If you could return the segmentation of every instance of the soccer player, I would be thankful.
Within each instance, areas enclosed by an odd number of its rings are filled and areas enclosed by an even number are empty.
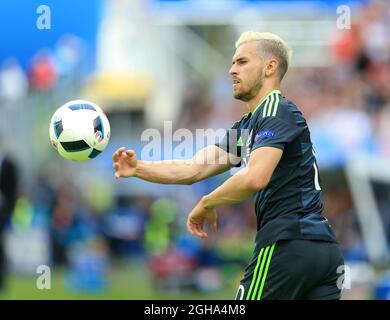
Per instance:
[[[257,222],[257,231],[253,256],[247,267],[235,299],[340,299],[341,295],[339,267],[344,265],[342,254],[331,227],[326,218],[322,216],[323,206],[317,165],[308,127],[303,115],[295,105],[281,94],[280,85],[290,63],[291,50],[279,36],[270,33],[244,32],[237,41],[230,71],[233,81],[233,96],[246,103],[248,110],[232,127],[220,143],[207,147],[200,151],[191,160],[154,162],[138,161],[133,150],[118,149],[113,156],[115,177],[135,177],[153,182],[167,184],[191,184],[227,170],[236,165],[239,157],[242,169],[228,179],[215,190],[201,199],[188,216],[187,227],[190,233],[201,238],[207,237],[205,223],[209,224],[212,231],[217,231],[217,206],[240,203],[253,196]]]

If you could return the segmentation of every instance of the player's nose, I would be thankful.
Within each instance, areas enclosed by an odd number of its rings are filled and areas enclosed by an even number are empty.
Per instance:
[[[230,69],[229,72],[230,75],[233,76],[238,74],[238,72],[237,68],[235,64],[233,64]]]

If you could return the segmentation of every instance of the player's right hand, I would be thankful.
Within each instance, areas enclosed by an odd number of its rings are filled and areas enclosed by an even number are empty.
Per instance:
[[[126,177],[130,177],[135,175],[137,163],[136,153],[132,150],[127,150],[126,151],[124,147],[119,148],[116,152],[115,151],[112,157],[113,161],[113,167],[115,171],[116,172],[114,174],[115,178]]]

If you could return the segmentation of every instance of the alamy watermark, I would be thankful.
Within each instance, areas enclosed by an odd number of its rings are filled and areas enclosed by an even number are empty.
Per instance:
[[[339,5],[336,10],[336,12],[338,15],[336,22],[336,25],[338,29],[343,30],[347,29],[351,29],[351,7],[347,5]]]
[[[49,6],[47,5],[41,5],[37,7],[36,12],[39,15],[36,21],[36,27],[40,30],[50,30],[51,28],[51,10]]]
[[[341,265],[337,268],[336,273],[341,275],[337,278],[337,285],[338,289],[342,290],[343,289],[351,289],[351,271],[349,266],[347,265]]]
[[[185,128],[181,128],[173,131],[172,121],[164,121],[163,133],[153,128],[145,129],[141,135],[141,141],[146,143],[141,150],[140,159],[148,161],[160,162],[162,158],[164,161],[187,160],[192,160],[196,164],[208,164],[213,165],[218,164],[222,165],[230,163],[235,166],[242,162],[246,165],[248,159],[244,158],[249,154],[250,142],[250,133],[248,129],[244,129],[240,130],[232,129],[227,130],[222,128],[216,129],[206,128],[208,129],[197,129],[193,132]],[[215,144],[220,146],[224,149],[228,149],[230,153],[219,153],[218,148],[205,148]],[[195,156],[195,152],[204,149],[202,156]]]
[[[36,281],[36,285],[37,289],[42,290],[50,290],[51,288],[51,270],[49,266],[45,265],[39,265],[37,268],[36,273],[39,274],[39,275]]]

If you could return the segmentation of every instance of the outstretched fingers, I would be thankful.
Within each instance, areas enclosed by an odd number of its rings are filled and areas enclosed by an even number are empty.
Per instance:
[[[114,164],[113,162],[113,167],[115,171],[114,173],[114,177],[116,178],[120,178],[121,174],[120,176],[119,168],[119,164],[120,163],[116,162]]]
[[[215,233],[217,232],[217,222],[215,221],[211,223],[210,226],[211,231]]]
[[[116,152],[115,151],[112,157],[112,160],[116,162],[119,158],[121,154],[125,151],[125,147],[123,147],[119,148]]]
[[[126,153],[126,155],[130,157],[131,158],[135,156],[135,154],[134,150],[127,150]]]
[[[187,228],[191,235],[197,236],[201,238],[205,238],[207,237],[207,233],[203,230],[203,222],[197,222],[191,221],[190,218],[187,222]]]

